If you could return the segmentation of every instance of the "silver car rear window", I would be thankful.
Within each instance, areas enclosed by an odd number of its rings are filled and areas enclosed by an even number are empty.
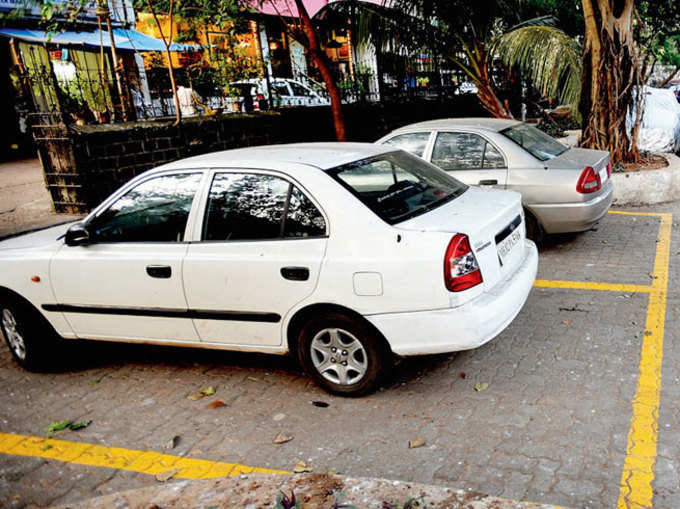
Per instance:
[[[534,127],[526,124],[521,124],[499,131],[505,136],[527,151],[539,160],[544,161],[556,157],[565,152],[568,148],[563,145],[545,133]]]

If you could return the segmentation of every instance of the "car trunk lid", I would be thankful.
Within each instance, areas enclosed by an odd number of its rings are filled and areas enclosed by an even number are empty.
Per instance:
[[[522,214],[521,195],[515,192],[469,188],[466,192],[453,200],[424,214],[395,225],[396,228],[408,230],[466,234],[481,270],[485,292],[490,290],[497,282],[515,271],[521,264],[524,257],[524,249],[525,227]]]
[[[576,148],[570,148],[558,156],[544,162],[546,169],[575,169],[576,180],[587,166],[592,167],[599,176],[603,187],[609,176],[607,170],[610,159],[609,153],[606,151]]]

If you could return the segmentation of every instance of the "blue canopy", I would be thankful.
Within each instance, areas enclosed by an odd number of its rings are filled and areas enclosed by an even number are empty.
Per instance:
[[[77,46],[100,47],[101,42],[106,47],[111,47],[110,33],[97,31],[89,32],[75,32],[69,31],[52,34],[51,38],[47,32],[39,30],[3,28],[0,31],[0,36],[17,39],[28,42],[57,44],[64,46]],[[165,51],[165,47],[162,41],[133,29],[115,28],[113,32],[116,49],[147,52],[148,51]],[[181,52],[186,51],[197,51],[203,49],[201,45],[173,43],[169,46],[171,51]]]

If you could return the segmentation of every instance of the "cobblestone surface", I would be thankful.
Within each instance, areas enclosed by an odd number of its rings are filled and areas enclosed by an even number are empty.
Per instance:
[[[616,505],[635,391],[648,295],[535,288],[519,317],[494,341],[473,351],[403,360],[396,367],[392,381],[375,394],[361,399],[332,398],[315,387],[289,359],[268,356],[144,346],[89,344],[73,370],[50,374],[27,373],[18,368],[4,348],[0,353],[0,431],[44,436],[50,421],[66,419],[93,419],[88,429],[64,433],[58,438],[289,470],[301,459],[312,465],[315,472],[331,471],[358,477],[375,477],[436,484],[513,498],[574,507],[612,507]],[[659,219],[610,215],[592,232],[552,240],[541,252],[540,279],[650,284]],[[0,456],[0,507],[45,506],[157,483],[153,476],[14,456]],[[659,508],[676,508],[680,493],[678,462],[680,455],[680,347],[677,342],[680,301],[678,290],[678,232],[674,225],[667,313],[654,504]],[[186,396],[209,386],[217,387],[216,395],[193,402]],[[271,442],[281,430],[295,438],[281,446]],[[673,213],[680,222],[680,206],[660,206],[653,210]],[[426,446],[409,450],[407,441],[424,437]],[[171,452],[164,446],[176,434],[182,439]],[[207,405],[218,398],[228,406],[210,410]],[[475,382],[488,382],[488,390],[475,392]],[[310,404],[319,400],[330,403],[326,409]]]

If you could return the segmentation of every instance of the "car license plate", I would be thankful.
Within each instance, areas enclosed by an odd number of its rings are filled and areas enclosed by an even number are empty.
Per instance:
[[[517,245],[521,238],[520,230],[515,230],[502,241],[497,247],[498,253],[502,261],[504,261],[513,248]]]

